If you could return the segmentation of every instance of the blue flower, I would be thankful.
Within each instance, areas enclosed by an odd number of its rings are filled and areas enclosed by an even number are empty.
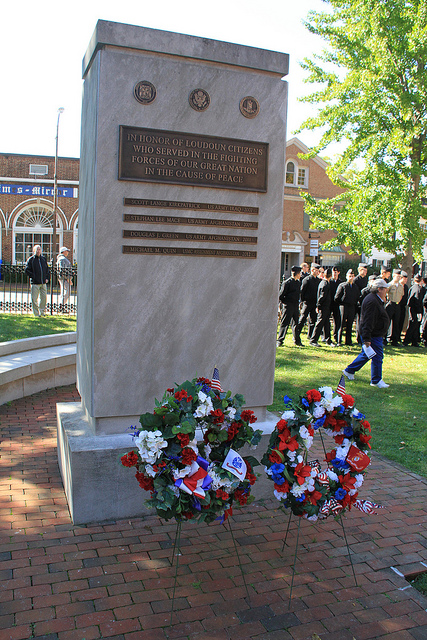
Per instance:
[[[349,469],[349,465],[343,460],[336,458],[334,458],[331,462],[331,463],[335,468],[340,469]]]
[[[313,428],[316,430],[323,426],[326,419],[326,415],[324,415],[324,416],[316,420],[313,425]]]
[[[296,498],[296,501],[301,502],[303,502],[305,499],[305,494],[300,495],[302,496]]]
[[[344,405],[340,404],[337,408],[337,413],[344,413],[345,409]]]
[[[336,490],[335,494],[335,498],[338,500],[342,500],[347,495],[347,491],[345,489],[341,488],[340,488]]]
[[[354,415],[355,419],[360,420],[364,420],[366,416],[360,412],[358,412],[358,413]]]
[[[307,409],[309,406],[309,402],[306,400],[308,399],[302,398],[302,401],[301,401],[304,407],[305,406]]]
[[[285,395],[283,398],[284,404],[287,405],[291,403],[292,401],[292,400],[289,396]]]
[[[353,428],[349,426],[348,426],[344,428],[344,435],[349,438],[349,437],[353,436]]]
[[[284,464],[280,463],[273,463],[270,468],[274,475],[275,474],[281,474],[284,470],[285,467]]]
[[[275,483],[276,484],[281,485],[285,483],[285,478],[282,476],[277,476],[273,475],[272,478]]]

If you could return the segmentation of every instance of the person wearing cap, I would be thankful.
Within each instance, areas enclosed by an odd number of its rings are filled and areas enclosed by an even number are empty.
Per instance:
[[[380,270],[380,277],[386,281],[386,283],[389,283],[391,279],[391,269],[388,267],[383,265]]]
[[[26,274],[30,277],[31,287],[32,309],[35,316],[44,316],[45,312],[47,295],[47,285],[50,280],[50,273],[46,258],[42,254],[42,250],[40,245],[34,245],[33,250],[33,255],[27,260],[25,270]]]
[[[308,317],[308,339],[310,339],[317,319],[316,307],[317,299],[317,291],[321,281],[318,276],[320,264],[315,263],[311,263],[311,274],[302,281],[300,295],[302,303],[298,323],[295,333],[295,344],[298,346],[302,346],[300,335]]]
[[[343,281],[340,277],[340,269],[339,265],[335,265],[332,270],[332,277],[330,281],[331,303],[331,310],[333,321],[333,340],[336,344],[338,341],[338,334],[341,324],[341,318],[340,307],[339,303],[334,300],[336,292],[338,287]]]
[[[401,271],[401,277],[400,281],[403,286],[404,292],[401,300],[399,304],[399,315],[398,338],[398,342],[402,342],[401,341],[402,330],[406,330],[408,322],[408,309],[407,305],[409,293],[409,288],[407,283],[408,279],[408,275],[406,271]]]
[[[332,270],[328,267],[318,288],[317,303],[316,307],[317,311],[317,319],[312,336],[309,342],[311,346],[319,347],[318,340],[323,330],[324,342],[331,346],[335,346],[331,339],[330,316],[331,295],[330,290],[330,283],[332,276]]]
[[[382,380],[383,348],[383,339],[387,332],[389,324],[389,317],[384,307],[387,290],[390,285],[381,278],[372,281],[371,291],[364,300],[361,307],[360,332],[362,343],[362,348],[361,352],[352,363],[343,370],[343,374],[350,380],[354,380],[354,374],[358,371],[371,359],[371,386],[379,388],[386,388],[390,386]]]
[[[346,274],[346,282],[341,283],[337,289],[334,300],[340,305],[341,319],[341,325],[338,334],[338,344],[341,344],[343,332],[345,328],[345,344],[348,346],[352,346],[352,329],[355,315],[356,305],[360,296],[360,292],[357,286],[353,284],[354,278],[354,273],[352,269],[349,269]]]
[[[62,246],[57,257],[57,272],[60,285],[60,311],[64,312],[70,296],[72,276],[71,263],[68,258],[69,250],[66,246]]]
[[[420,337],[420,327],[422,316],[423,307],[421,280],[421,276],[417,275],[414,278],[414,283],[409,291],[408,298],[409,318],[409,322],[403,343],[404,346],[409,346],[410,344],[414,347],[419,347]]]
[[[386,341],[393,346],[398,346],[400,337],[399,336],[400,309],[399,305],[404,293],[404,288],[401,282],[401,269],[394,269],[391,283],[387,293],[387,302],[385,307],[390,319],[390,323],[387,335]]]
[[[283,345],[289,325],[291,325],[294,343],[296,342],[296,338],[295,331],[299,316],[299,300],[301,284],[300,280],[301,276],[301,267],[296,265],[291,267],[291,276],[287,279],[283,281],[279,294],[279,299],[283,306],[280,323],[280,327],[276,345],[280,347]]]

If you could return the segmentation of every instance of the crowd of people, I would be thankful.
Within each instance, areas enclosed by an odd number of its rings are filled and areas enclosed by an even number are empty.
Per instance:
[[[299,266],[292,266],[290,277],[283,280],[279,293],[280,309],[280,326],[277,338],[277,346],[282,347],[289,327],[291,327],[294,345],[302,346],[301,333],[307,322],[307,338],[311,346],[320,347],[321,343],[335,347],[343,345],[351,346],[356,342],[362,342],[363,337],[360,330],[362,304],[366,297],[374,291],[381,300],[388,319],[385,333],[382,339],[382,346],[427,346],[427,279],[415,274],[410,287],[408,283],[408,274],[399,268],[392,271],[384,266],[379,274],[374,274],[368,277],[368,265],[359,262],[357,275],[351,268],[345,274],[345,279],[341,279],[340,265],[336,265],[332,269],[323,267],[316,263],[309,265],[305,262]],[[383,300],[378,287],[379,279],[385,283]]]

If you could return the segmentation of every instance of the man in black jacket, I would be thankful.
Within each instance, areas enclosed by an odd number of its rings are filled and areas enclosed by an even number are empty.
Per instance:
[[[309,316],[308,329],[308,339],[310,339],[317,319],[316,307],[317,299],[317,291],[321,281],[318,277],[319,269],[319,265],[315,263],[312,263],[311,268],[311,274],[303,280],[301,287],[300,295],[302,303],[298,324],[295,333],[295,345],[302,346],[300,335],[307,319]]]
[[[295,331],[299,316],[299,300],[301,284],[300,280],[301,276],[301,267],[297,266],[292,266],[291,271],[291,277],[283,281],[279,295],[279,299],[283,306],[278,337],[276,343],[279,348],[283,345],[289,325],[291,325],[294,342],[295,344],[296,340]]]
[[[380,388],[386,388],[390,386],[382,380],[383,346],[383,339],[387,332],[389,324],[389,317],[384,306],[387,291],[389,284],[379,277],[371,286],[372,291],[366,297],[363,301],[361,309],[360,329],[360,333],[362,341],[362,350],[355,360],[343,370],[344,375],[350,380],[354,380],[354,374],[358,371],[371,359],[371,385]]]
[[[33,248],[33,254],[27,261],[25,271],[31,280],[31,292],[33,312],[35,316],[45,315],[45,311],[47,294],[47,284],[49,283],[50,273],[45,257],[41,254],[41,245],[35,245]]]
[[[409,323],[403,343],[407,347],[410,343],[414,347],[419,347],[420,337],[420,327],[423,309],[423,302],[421,282],[421,277],[417,274],[414,278],[414,282],[409,292],[408,298],[409,316]]]
[[[340,268],[338,265],[333,267],[332,272],[332,277],[330,281],[331,303],[331,311],[333,319],[333,338],[335,343],[339,342],[338,341],[338,334],[341,324],[341,320],[340,307],[339,303],[335,302],[334,298],[338,287],[343,281],[340,277]]]
[[[349,269],[346,274],[347,281],[339,285],[334,298],[335,302],[339,303],[341,314],[341,325],[338,334],[338,344],[341,344],[343,332],[345,328],[345,343],[348,347],[352,345],[352,329],[355,316],[356,306],[360,296],[359,288],[353,284],[354,278],[354,273],[352,269]]]
[[[309,342],[311,346],[319,347],[318,340],[322,332],[324,333],[324,343],[335,346],[331,339],[330,316],[331,295],[330,288],[330,283],[332,276],[332,271],[329,267],[325,272],[325,276],[320,283],[318,288],[317,303],[316,307],[317,311],[317,319],[312,336]]]

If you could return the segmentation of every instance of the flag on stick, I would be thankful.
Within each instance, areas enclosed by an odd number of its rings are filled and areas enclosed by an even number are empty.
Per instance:
[[[212,379],[211,382],[211,388],[220,392],[222,391],[219,376],[219,371],[217,367],[214,368]]]
[[[342,375],[337,387],[336,393],[342,396],[345,395],[345,377],[346,376]]]

